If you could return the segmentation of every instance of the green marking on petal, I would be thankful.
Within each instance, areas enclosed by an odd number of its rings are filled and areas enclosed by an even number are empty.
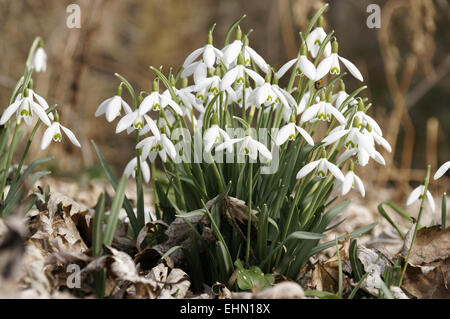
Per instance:
[[[156,110],[154,111],[159,110],[160,110],[160,105],[161,104],[157,103],[153,105],[153,110]]]
[[[318,38],[314,43],[315,46],[316,44],[320,46],[321,46],[322,43],[321,42]]]
[[[333,67],[330,71],[331,74],[340,74],[340,72],[339,68],[335,67]]]
[[[53,137],[53,140],[57,142],[61,141],[61,135],[60,133],[56,133]]]

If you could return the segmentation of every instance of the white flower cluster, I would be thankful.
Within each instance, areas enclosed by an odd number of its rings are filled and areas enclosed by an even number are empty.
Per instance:
[[[41,142],[41,149],[43,150],[48,147],[52,140],[56,142],[60,142],[62,138],[61,129],[67,136],[72,143],[78,147],[82,147],[79,142],[71,130],[59,123],[59,115],[54,116],[52,113],[47,114],[46,112],[49,108],[49,106],[45,99],[33,90],[33,81],[30,79],[28,86],[18,93],[14,100],[4,111],[0,119],[0,125],[5,125],[12,117],[15,113],[16,125],[20,125],[22,120],[28,125],[32,124],[36,115],[44,124],[48,126],[43,135]],[[46,71],[47,61],[47,56],[43,48],[39,47],[34,53],[31,60],[31,64],[32,70],[39,72]]]
[[[173,126],[188,119],[194,129],[203,131],[203,145],[206,152],[226,150],[230,153],[235,151],[234,144],[240,144],[236,152],[249,156],[250,160],[257,160],[258,155],[266,161],[272,160],[274,148],[286,147],[285,143],[301,137],[310,147],[319,144],[316,159],[303,166],[296,175],[299,180],[314,171],[318,177],[326,177],[329,172],[338,180],[344,195],[354,186],[364,196],[365,192],[362,181],[353,171],[353,161],[349,161],[349,171],[344,175],[341,170],[345,162],[354,157],[360,166],[366,166],[370,158],[381,164],[385,164],[383,157],[376,149],[377,143],[390,152],[391,148],[375,120],[367,115],[363,99],[346,94],[344,83],[340,80],[339,90],[334,94],[334,84],[321,88],[314,85],[328,74],[338,76],[341,72],[340,61],[357,80],[364,81],[361,73],[353,63],[338,54],[338,43],[335,37],[329,38],[323,29],[323,18],[320,17],[316,28],[311,31],[302,43],[298,57],[288,62],[275,72],[259,53],[249,46],[248,37],[237,27],[235,40],[220,50],[213,45],[212,28],[208,34],[206,45],[193,51],[185,60],[180,75],[181,88],[177,88],[175,77],[169,74],[170,86],[161,94],[158,87],[158,80],[153,81],[152,93],[142,92],[133,110],[122,98],[122,82],[119,86],[117,94],[101,103],[96,112],[96,117],[104,114],[109,123],[124,113],[117,125],[116,132],[139,130],[139,137],[151,132],[152,136],[145,138],[137,143],[136,148],[140,150],[140,162],[144,180],[149,182],[150,172],[146,160],[155,161],[158,154],[164,163],[168,158],[173,159],[178,156],[170,133]],[[250,132],[255,113],[262,116],[270,116],[272,128],[279,129],[278,134],[274,136],[272,146],[261,143]],[[277,82],[294,64],[293,77],[301,76],[303,86],[282,88]],[[331,122],[328,134],[319,141],[314,141],[315,126],[321,122]],[[232,123],[244,126],[248,133],[244,136],[233,138],[228,134],[227,129],[234,128]],[[124,174],[133,175],[138,163],[137,158],[133,158],[126,167]],[[327,157],[326,146],[334,152],[342,150],[336,160]],[[157,119],[150,118],[149,111],[158,111]],[[309,57],[308,53],[316,62],[317,68]],[[193,83],[188,86],[191,75]]]

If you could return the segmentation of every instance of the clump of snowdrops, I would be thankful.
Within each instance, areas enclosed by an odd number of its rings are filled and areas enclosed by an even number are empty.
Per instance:
[[[27,179],[31,185],[41,177],[50,173],[49,171],[43,171],[33,172],[36,167],[52,159],[51,157],[34,160],[25,168],[25,163],[32,143],[40,125],[44,123],[47,127],[43,134],[40,145],[42,150],[46,149],[52,141],[61,142],[64,133],[71,142],[78,147],[82,147],[71,130],[60,123],[60,118],[55,105],[50,107],[46,100],[34,90],[33,72],[45,72],[47,67],[47,56],[43,47],[43,38],[37,37],[31,46],[25,66],[24,72],[11,94],[8,105],[4,110],[0,118],[0,217],[4,217],[12,213],[19,203],[23,194],[21,189]],[[12,161],[24,134],[30,131],[28,127],[32,127],[18,165],[13,165]],[[28,202],[28,207],[32,207],[39,196],[32,196]]]
[[[128,215],[132,234],[136,237],[150,218],[143,205],[143,184],[152,181],[155,210],[154,218],[169,224],[177,218],[183,219],[191,228],[191,243],[188,247],[180,245],[168,250],[166,256],[182,248],[194,287],[200,287],[201,283],[227,282],[236,270],[239,288],[245,286],[242,274],[279,273],[294,280],[310,257],[325,249],[335,245],[335,241],[318,243],[325,233],[336,226],[330,224],[350,202],[340,199],[353,188],[365,197],[364,184],[355,172],[367,165],[370,159],[384,165],[384,160],[376,145],[392,151],[379,126],[367,113],[371,105],[366,98],[358,97],[366,85],[347,92],[343,78],[351,75],[363,83],[363,76],[355,65],[344,57],[334,31],[326,32],[323,27],[325,6],[315,14],[305,32],[300,34],[299,55],[276,71],[252,46],[249,35],[239,27],[243,17],[233,23],[226,34],[224,48],[217,48],[213,38],[214,25],[208,32],[205,45],[189,54],[178,72],[163,73],[163,68],[149,67],[156,75],[150,91],[136,92],[123,76],[115,74],[120,80],[116,95],[100,103],[95,115],[104,115],[109,123],[117,119],[116,133],[135,134],[136,147],[123,175],[136,179],[138,197],[136,210],[125,197],[124,207]],[[146,243],[150,246],[165,240],[163,223],[158,223],[158,229]],[[94,142],[103,166],[114,187],[118,188],[118,183]],[[354,238],[370,230],[375,223],[351,232],[350,237]],[[214,242],[204,239],[202,227],[209,227],[214,235]],[[132,100],[129,105],[123,96],[124,88]],[[193,219],[201,217],[208,222],[194,224]],[[165,176],[158,174],[157,162]],[[271,281],[270,275],[263,280]]]

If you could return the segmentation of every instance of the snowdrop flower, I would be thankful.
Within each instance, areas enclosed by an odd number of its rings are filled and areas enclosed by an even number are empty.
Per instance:
[[[78,147],[82,147],[72,131],[66,127],[60,124],[58,116],[55,117],[55,122],[48,127],[45,131],[42,138],[41,143],[41,150],[43,150],[47,148],[50,144],[52,140],[56,142],[61,142],[62,139],[61,128],[63,131],[67,136],[71,142],[73,144]]]
[[[423,184],[414,189],[410,194],[407,200],[406,205],[406,206],[410,206],[412,204],[417,201],[422,200],[425,188]],[[427,190],[426,195],[427,202],[430,208],[434,213],[435,210],[435,205],[433,197],[430,192],[431,191]]]
[[[50,120],[43,107],[35,102],[33,100],[29,93],[29,89],[25,89],[24,95],[19,98],[5,109],[0,119],[0,125],[4,125],[11,117],[16,112],[16,119],[19,124],[23,118],[27,125],[31,125],[33,118],[33,113],[34,111],[45,125],[50,126],[51,124]]]
[[[230,138],[228,134],[222,129],[218,126],[218,119],[217,114],[215,111],[212,118],[212,123],[211,127],[206,130],[203,137],[204,145],[206,151],[208,152],[212,149],[213,145],[219,142],[221,138],[225,141],[225,142],[230,140]],[[232,144],[227,147],[228,152],[232,153]]]
[[[220,84],[220,90],[223,91],[231,87],[232,84],[236,82],[239,83],[245,83],[244,79],[245,73],[253,79],[258,86],[264,85],[265,80],[259,74],[252,70],[245,67],[240,63],[224,75]],[[242,54],[239,57],[241,63],[242,61]]]
[[[168,105],[179,115],[184,115],[180,107],[176,102],[172,100],[172,98],[159,93],[158,90],[158,84],[156,79],[153,84],[152,92],[142,100],[140,104],[139,109],[140,114],[145,114],[151,110],[158,111],[164,108]]]
[[[132,176],[134,178],[136,177],[137,167],[138,164],[137,157],[135,157],[127,164],[124,170],[123,174],[127,176],[128,177]],[[149,166],[147,162],[141,156],[140,161],[140,167],[143,179],[147,184],[150,180],[151,174]]]
[[[250,159],[255,160],[257,159],[258,153],[265,158],[272,161],[272,155],[265,145],[255,140],[250,136],[245,136],[247,137],[231,139],[221,144],[216,147],[216,151],[218,152],[225,149],[230,150],[229,147],[239,142],[243,142],[239,150],[239,154],[244,155],[248,155]]]
[[[328,57],[324,58],[320,63],[317,68],[317,73],[315,78],[315,82],[319,80],[323,77],[329,72],[332,74],[340,74],[340,69],[339,60],[343,63],[349,71],[354,77],[362,82],[363,80],[363,76],[354,64],[348,60],[338,55],[338,44],[335,40],[332,45],[332,54]]]
[[[295,124],[295,114],[292,114],[291,118],[291,122],[281,128],[278,132],[275,142],[277,146],[279,146],[285,143],[288,139],[291,141],[295,139],[296,135],[297,132],[301,134],[308,144],[312,145],[313,147],[314,143],[314,142],[311,136],[304,129],[300,127]]]
[[[348,149],[339,156],[336,163],[339,165],[344,162],[351,157],[356,156],[360,166],[363,166],[367,165],[370,158],[374,159],[378,163],[385,166],[385,161],[382,155],[377,151],[373,148],[367,149],[363,147],[360,143],[357,147]]]
[[[249,42],[247,37],[245,35],[243,41],[241,41],[242,37],[242,32],[239,26],[238,27],[236,35],[236,40],[230,44],[223,48],[223,60],[226,66],[235,65],[237,62],[238,57],[243,48],[244,60],[244,66],[250,66],[252,60],[266,75],[270,70],[269,65],[265,61],[256,51],[249,46]]]
[[[344,183],[344,176],[340,169],[335,165],[327,160],[326,157],[325,151],[323,151],[322,158],[307,164],[300,169],[296,176],[297,179],[300,179],[304,177],[314,170],[316,169],[316,175],[321,178],[325,178],[329,170],[334,177]]]
[[[308,49],[311,54],[312,58],[316,58],[317,55],[321,45],[327,35],[323,28],[323,16],[320,16],[318,20],[317,26],[312,32],[311,31],[307,37],[306,42]],[[331,52],[331,45],[329,41],[325,46],[324,52],[326,57],[330,56]]]
[[[322,140],[325,146],[327,146],[346,136],[344,143],[344,146],[348,149],[364,149],[369,155],[374,156],[375,149],[374,144],[374,137],[367,132],[363,134],[358,128],[359,119],[357,116],[353,121],[352,127],[348,129],[345,129],[344,125],[341,125],[332,130],[329,135]]]
[[[147,115],[141,112],[140,107],[134,111],[128,114],[121,118],[116,127],[116,133],[120,133],[126,129],[128,134],[135,130],[142,130],[144,127],[144,120],[149,127],[152,132],[155,136],[159,135],[159,131],[157,126],[155,122]]]
[[[183,110],[185,115],[190,115],[187,111],[191,111],[195,109],[201,113],[205,111],[204,107],[201,103],[197,103],[196,96],[192,93],[194,90],[194,86],[187,86],[187,78],[182,78],[182,88],[180,89],[173,87],[176,96],[179,100],[179,105],[180,107],[184,106]],[[167,88],[162,95],[166,97],[167,99],[171,100],[171,94]]]
[[[31,65],[36,72],[44,72],[46,71],[47,61],[47,56],[43,48],[41,47],[39,47],[35,52],[33,56],[31,61]]]
[[[449,169],[450,167],[450,161],[447,161],[437,170],[434,176],[434,180],[436,180],[443,176]]]
[[[277,77],[280,78],[295,64],[296,64],[295,68],[297,72],[302,73],[311,80],[316,81],[316,69],[313,63],[307,59],[306,54],[307,56],[307,48],[305,42],[303,42],[300,48],[300,55],[296,58],[289,61],[281,67],[277,73]]]
[[[342,107],[343,102],[349,97],[349,93],[348,95],[345,90],[345,85],[343,81],[341,79],[340,84],[340,89],[337,93],[332,96],[332,103],[335,103],[335,107],[343,113],[348,109],[348,105],[353,106],[357,104],[357,102],[354,98],[350,99],[349,103],[343,108]]]
[[[167,134],[163,133],[158,136],[153,136],[145,138],[136,145],[136,149],[142,148],[142,155],[141,155],[143,159],[149,158],[150,162],[154,162],[158,154],[163,162],[167,162],[167,156],[169,156],[173,161],[177,155],[175,147],[171,141],[166,135]]]
[[[208,34],[207,39],[207,44],[203,47],[199,48],[195,50],[190,54],[188,56],[185,60],[183,64],[183,68],[186,68],[191,65],[196,59],[202,55],[203,62],[204,62],[207,68],[211,69],[214,65],[216,59],[221,59],[223,55],[222,52],[213,46],[213,39],[212,32],[215,26],[215,23]]]
[[[266,75],[265,83],[262,85],[255,88],[249,96],[249,101],[252,105],[259,106],[263,105],[268,106],[274,104],[276,109],[277,104],[283,104],[286,108],[290,108],[290,104],[296,105],[295,101],[290,94],[282,89],[276,84],[270,84],[270,78],[271,72]],[[290,102],[291,103],[287,102],[289,97]]]
[[[96,117],[100,116],[104,113],[108,122],[112,122],[117,116],[120,116],[122,108],[124,109],[127,114],[132,113],[130,106],[126,102],[126,101],[122,99],[121,94],[122,96],[122,86],[120,85],[117,90],[117,92],[115,96],[107,99],[102,102],[99,106],[95,113]]]
[[[354,164],[352,160],[350,163],[349,171],[345,174],[343,183],[342,184],[342,195],[346,195],[352,188],[356,188],[356,190],[360,193],[362,197],[365,197],[365,189],[362,181],[354,172]]]
[[[358,104],[358,110],[355,114],[354,117],[359,117],[360,121],[359,126],[360,128],[370,126],[378,135],[383,136],[382,130],[381,129],[377,122],[371,117],[365,113],[365,108],[363,103],[361,99],[359,99]]]
[[[203,97],[208,93],[218,94],[221,80],[220,75],[220,67],[217,67],[213,76],[205,78],[199,82],[199,83],[194,86],[193,90],[199,92],[203,92]]]
[[[321,101],[313,105],[306,109],[302,115],[301,119],[301,123],[309,121],[313,122],[319,120],[327,121],[330,122],[333,115],[341,124],[346,124],[346,119],[339,110],[334,107],[330,102],[331,101],[331,97],[328,98],[328,101],[325,101],[325,97],[323,92],[321,99]]]
[[[31,78],[30,81],[28,85],[28,89],[29,95],[32,99],[32,100],[36,100],[37,103],[46,111],[49,107],[48,103],[47,102],[43,97],[36,93],[33,89],[33,81]],[[15,101],[16,101],[22,98],[22,93],[19,93],[17,96]],[[50,118],[48,119],[54,120],[53,114],[51,113],[46,115]]]

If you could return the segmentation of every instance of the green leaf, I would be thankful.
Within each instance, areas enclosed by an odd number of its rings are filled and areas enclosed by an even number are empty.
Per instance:
[[[95,213],[93,221],[93,233],[92,252],[92,256],[99,257],[101,253],[103,242],[103,228],[105,208],[105,193],[101,193],[96,205],[95,209]]]
[[[374,228],[378,223],[379,222],[375,222],[375,223],[370,224],[360,228],[350,233],[350,239],[353,239],[358,237]],[[335,243],[336,242],[334,240],[320,244],[313,249],[311,251],[308,258],[326,249],[332,247]],[[344,240],[347,235],[345,234],[338,237],[337,236],[337,240],[341,241]]]
[[[406,236],[392,219],[382,205],[386,205],[390,207],[397,213],[405,219],[411,222],[412,222],[412,220],[410,216],[403,210],[391,201],[384,201],[378,205],[378,211],[396,230],[402,238],[406,238],[404,237]]]
[[[310,21],[306,30],[305,34],[305,38],[308,36],[312,29],[312,28],[316,23],[318,19],[325,11],[328,7],[328,4],[326,4],[321,8],[319,9]]]
[[[441,228],[444,229],[446,228],[446,193],[444,193],[442,197],[441,214]]]
[[[342,298],[330,292],[325,291],[313,290],[305,290],[304,292],[305,296],[310,297],[317,297],[321,299],[342,299]]]
[[[183,246],[175,246],[173,247],[172,247],[167,251],[166,252],[161,258],[162,259],[163,259],[169,256],[176,251],[183,248]]]
[[[273,274],[264,274],[260,268],[256,266],[252,266],[248,269],[245,269],[239,259],[235,263],[236,267],[238,268],[236,272],[236,281],[239,289],[244,290],[252,290],[253,288],[257,288],[261,290],[268,287],[272,286],[275,280]]]
[[[108,218],[108,220],[105,231],[104,240],[104,244],[108,246],[112,244],[112,243],[117,226],[119,220],[118,218],[120,210],[122,207],[125,195],[125,191],[127,176],[123,175],[117,187],[115,196],[113,200]]]
[[[325,237],[325,235],[316,233],[301,231],[296,231],[288,235],[286,239],[286,241],[287,241],[291,239],[298,239],[315,240],[320,239]]]
[[[357,256],[357,240],[355,239],[351,241],[349,249],[349,257],[352,270],[353,274],[357,281],[359,281],[363,276],[363,270],[362,265],[360,261]]]
[[[101,164],[102,167],[106,175],[114,189],[117,190],[118,183],[116,178],[110,169],[103,156],[100,150],[96,144],[93,140],[91,140]],[[125,197],[123,204],[125,210],[130,221],[130,224],[132,228],[136,238],[139,234],[140,230],[135,213],[131,204],[129,200]]]
[[[27,168],[15,184],[12,185],[5,200],[7,204],[8,202],[16,193],[25,181],[26,179],[38,165],[45,163],[53,159],[52,157],[48,157],[46,158],[38,159],[32,162]]]
[[[234,30],[239,24],[246,16],[245,14],[244,14],[234,22],[233,23],[229,28],[226,33],[225,40],[225,47],[228,44],[232,33]]]
[[[186,218],[197,216],[202,216],[206,214],[205,210],[203,209],[199,209],[186,213],[174,215],[177,217]]]

